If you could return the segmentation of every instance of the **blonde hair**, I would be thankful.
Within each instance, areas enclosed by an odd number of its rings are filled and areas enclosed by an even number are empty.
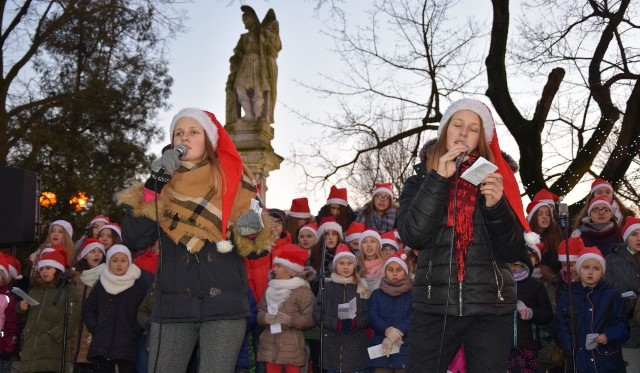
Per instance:
[[[426,165],[427,171],[433,170],[437,170],[438,162],[439,158],[443,156],[447,152],[446,145],[448,128],[455,113],[454,113],[446,123],[435,143],[427,152],[427,156]],[[480,123],[479,139],[477,148],[472,151],[470,155],[481,156],[493,163],[495,163],[495,159],[491,151],[490,146],[486,140],[484,128],[484,124],[480,115],[474,112],[478,116]]]

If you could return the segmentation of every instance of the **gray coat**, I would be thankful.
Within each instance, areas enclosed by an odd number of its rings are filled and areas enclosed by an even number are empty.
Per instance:
[[[640,269],[635,259],[629,250],[626,244],[621,244],[613,247],[611,253],[605,257],[606,264],[605,279],[618,293],[622,293],[633,290],[636,294],[640,294]],[[625,302],[625,307],[628,312],[630,328],[630,339],[625,343],[624,347],[629,348],[640,348],[640,326],[632,317],[635,304],[635,299],[627,299]]]

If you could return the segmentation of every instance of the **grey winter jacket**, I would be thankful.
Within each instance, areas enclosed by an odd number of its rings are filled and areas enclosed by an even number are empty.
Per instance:
[[[619,294],[629,291],[634,291],[636,295],[640,294],[640,269],[633,256],[625,243],[613,247],[611,253],[605,257],[606,264],[605,281],[616,290]],[[623,346],[627,348],[640,348],[640,325],[632,318],[636,299],[627,299],[625,302],[625,308],[628,313],[630,328],[630,338]]]
[[[473,220],[473,242],[468,248],[465,258],[466,276],[462,282],[458,283],[455,256],[450,255],[453,228],[447,226],[447,215],[451,180],[441,176],[434,171],[425,174],[420,166],[418,174],[406,180],[400,199],[399,234],[407,246],[420,251],[413,289],[413,310],[440,315],[469,316],[504,315],[514,311],[517,300],[514,282],[509,267],[509,262],[526,261],[526,249],[523,229],[504,196],[496,205],[487,209],[485,199],[478,191]]]

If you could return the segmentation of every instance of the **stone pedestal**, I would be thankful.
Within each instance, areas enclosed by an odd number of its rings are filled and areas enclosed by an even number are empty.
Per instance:
[[[271,145],[274,135],[274,130],[272,126],[268,124],[263,120],[249,121],[240,119],[235,122],[226,124],[225,129],[229,134],[233,141],[244,162],[256,178],[256,182],[260,189],[262,201],[266,205],[266,196],[267,190],[266,181],[269,174],[272,170],[277,170],[283,159],[280,155],[276,154]]]

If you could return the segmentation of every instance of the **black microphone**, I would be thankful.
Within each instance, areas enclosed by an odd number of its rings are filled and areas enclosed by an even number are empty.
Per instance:
[[[178,144],[173,147],[174,150],[178,152],[178,159],[182,159],[187,152],[188,150],[185,145],[181,144]],[[158,174],[163,175],[165,172],[164,167],[162,167],[162,163],[158,162],[156,165],[160,167],[152,167],[155,165],[152,163],[151,171]]]

